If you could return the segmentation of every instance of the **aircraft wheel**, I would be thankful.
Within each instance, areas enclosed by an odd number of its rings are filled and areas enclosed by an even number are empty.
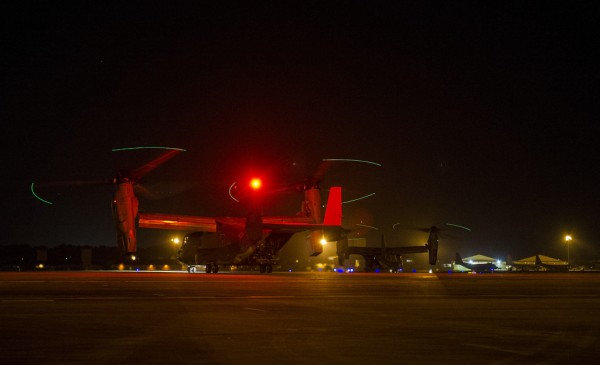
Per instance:
[[[212,264],[208,263],[207,265],[206,263],[206,273],[210,274],[212,271]]]
[[[212,268],[213,268],[212,272],[215,273],[215,274],[219,272],[219,268],[217,264],[212,264]]]

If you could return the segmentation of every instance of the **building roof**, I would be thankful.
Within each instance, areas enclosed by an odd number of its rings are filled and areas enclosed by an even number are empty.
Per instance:
[[[552,264],[565,265],[568,263],[559,259],[558,259],[543,255],[539,254],[540,255],[537,255],[543,263],[548,264]],[[525,258],[524,258],[520,260],[513,261],[513,263],[518,264],[531,265],[535,265],[536,257],[537,256],[533,256]]]
[[[483,255],[479,254],[476,254],[476,255],[464,258],[463,259],[464,262],[467,262],[472,260],[474,262],[495,262],[498,260],[497,259]],[[534,259],[535,261],[535,256]]]

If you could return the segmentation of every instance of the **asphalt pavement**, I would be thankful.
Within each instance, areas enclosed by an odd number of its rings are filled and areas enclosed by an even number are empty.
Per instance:
[[[191,274],[180,272],[72,272],[38,272],[0,273],[0,364],[7,364],[297,364],[512,364],[519,363],[534,364],[595,363],[600,353],[600,273],[429,274],[289,273],[258,274],[250,273]]]

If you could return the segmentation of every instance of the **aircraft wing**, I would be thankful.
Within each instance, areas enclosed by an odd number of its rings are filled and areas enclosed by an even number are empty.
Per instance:
[[[312,222],[311,218],[307,217],[271,216],[273,217],[263,217],[263,228],[275,231],[280,231],[299,232],[303,231],[326,230],[338,230],[343,228],[338,225],[316,224]]]
[[[148,228],[178,230],[195,230],[207,232],[216,232],[217,228],[217,222],[229,224],[236,224],[243,225],[246,220],[235,217],[234,218],[228,217],[210,217],[190,216],[174,214],[152,213],[139,213],[138,224],[139,228]],[[298,217],[272,216],[274,217],[263,217],[262,228],[270,230],[277,231],[298,232],[310,230],[322,230],[339,229],[339,226],[318,224],[312,224],[310,218]]]
[[[275,231],[299,232],[304,231],[311,231],[322,230],[326,231],[333,230],[338,230],[342,228],[340,226],[319,224],[299,223],[288,222],[284,223],[267,223],[263,222],[263,228]]]
[[[386,247],[385,250],[386,253],[398,255],[414,253],[419,253],[428,252],[427,246],[402,246],[400,247]],[[357,247],[351,246],[347,248],[347,254],[352,254],[367,255],[371,256],[378,255],[382,254],[383,249],[378,247]]]
[[[217,220],[213,217],[207,217],[189,216],[172,214],[150,213],[139,213],[138,220],[138,226],[141,228],[150,228],[176,230],[197,230],[207,232],[216,232]]]
[[[313,220],[309,217],[301,217],[279,216],[263,216],[262,219],[263,225],[271,225],[290,224],[294,225],[299,224],[310,224]]]
[[[422,245],[424,246],[410,246],[390,247],[386,247],[385,251],[390,253],[399,255],[403,254],[418,253],[428,252],[428,250],[427,246]]]

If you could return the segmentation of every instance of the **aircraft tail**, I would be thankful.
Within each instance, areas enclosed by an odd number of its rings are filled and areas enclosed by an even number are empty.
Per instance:
[[[330,190],[326,208],[325,215],[323,223],[325,225],[338,226],[342,226],[342,196],[341,187],[331,187]]]
[[[344,266],[345,264],[345,260],[349,259],[348,248],[348,241],[347,237],[343,237],[343,238],[337,241],[336,244],[336,252],[338,257],[338,261],[340,266]]]
[[[542,266],[542,262],[538,254],[537,256],[536,254],[535,259],[535,264],[538,266]]]
[[[322,224],[326,226],[335,226],[341,228],[342,222],[342,206],[341,187],[332,187],[330,190],[324,218]],[[324,238],[330,242],[337,241],[342,239],[341,234],[338,229],[326,229],[324,230],[315,230],[311,231],[309,236],[307,236],[307,241],[309,245],[309,254],[312,256],[317,256],[323,252],[323,246],[320,241]],[[318,209],[321,207],[316,207],[314,208]]]
[[[457,252],[455,256],[455,263],[458,265],[463,265],[464,263],[459,253]]]

